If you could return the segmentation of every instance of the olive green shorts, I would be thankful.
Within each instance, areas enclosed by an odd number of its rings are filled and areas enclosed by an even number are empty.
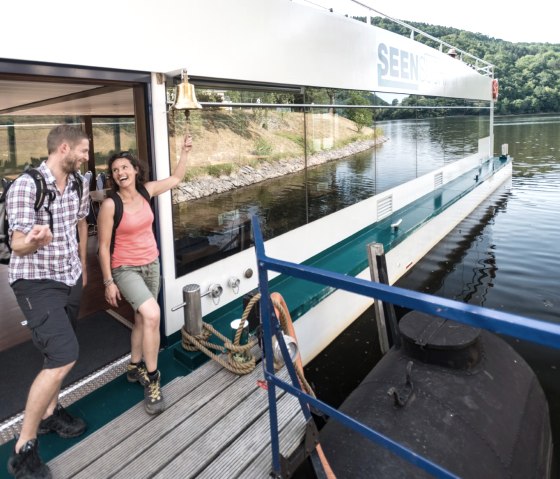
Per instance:
[[[148,264],[140,266],[121,266],[112,270],[112,276],[121,294],[132,307],[136,311],[144,303],[151,298],[157,299],[160,286],[160,264],[159,258]]]

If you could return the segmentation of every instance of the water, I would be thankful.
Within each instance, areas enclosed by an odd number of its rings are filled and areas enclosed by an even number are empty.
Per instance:
[[[177,275],[179,276],[250,246],[246,230],[251,215],[256,214],[261,218],[264,239],[270,239],[427,173],[476,151],[478,147],[478,137],[488,135],[488,118],[483,116],[449,117],[433,119],[391,121],[377,123],[389,140],[378,148],[360,153],[344,159],[327,163],[293,174],[175,206],[174,215],[174,235],[176,241]]]
[[[495,145],[509,143],[509,154],[514,158],[511,188],[499,190],[467,218],[396,284],[402,287],[555,323],[560,322],[560,144],[560,115],[497,118],[495,124]],[[318,397],[333,405],[339,405],[378,359],[372,314],[366,314],[345,332],[340,341],[330,347],[306,368],[306,376],[315,386]],[[560,351],[522,342],[511,338],[504,338],[519,352],[535,371],[549,401],[554,442],[560,444]],[[560,464],[559,451],[556,447],[556,462]]]
[[[495,126],[496,144],[509,143],[509,150],[514,159],[511,190],[497,193],[480,207],[422,260],[397,285],[440,296],[555,323],[560,321],[560,116],[520,117],[498,119]],[[521,354],[534,370],[548,398],[555,444],[560,443],[560,351],[504,337]],[[556,461],[560,465],[560,451],[556,448]]]
[[[509,191],[502,190],[482,205],[419,263],[398,285],[441,296],[552,322],[560,322],[560,220],[558,210],[560,203],[560,116],[552,117],[529,117],[497,120],[495,126],[496,144],[509,143],[509,150],[514,159],[512,185]]]

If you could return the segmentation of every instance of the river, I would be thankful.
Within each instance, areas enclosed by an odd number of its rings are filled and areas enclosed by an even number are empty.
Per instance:
[[[551,322],[560,322],[560,115],[544,116],[502,117],[495,120],[495,145],[509,144],[509,153],[513,158],[513,174],[510,188],[502,188],[480,206],[431,251],[405,276],[398,281],[397,286]],[[343,334],[340,339],[306,367],[306,377],[315,387],[318,397],[333,405],[339,404],[379,358],[371,312],[363,316]],[[549,401],[554,442],[560,444],[560,351],[522,342],[511,338],[504,338],[523,356],[536,373]],[[560,456],[556,446],[555,456],[558,464]]]

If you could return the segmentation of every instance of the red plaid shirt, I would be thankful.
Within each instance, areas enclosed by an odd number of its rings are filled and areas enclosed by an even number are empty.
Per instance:
[[[44,161],[37,169],[42,173],[46,181],[48,190],[54,192],[55,196],[51,203],[47,197],[39,211],[35,212],[34,205],[36,194],[36,187],[33,179],[28,175],[21,175],[11,186],[7,195],[6,204],[8,216],[10,238],[13,231],[19,231],[27,235],[35,224],[41,225],[49,224],[49,215],[44,207],[49,206],[53,219],[53,239],[50,244],[37,250],[37,252],[23,256],[18,256],[12,253],[9,266],[9,284],[13,283],[19,279],[49,279],[62,282],[69,286],[75,285],[82,272],[78,249],[77,232],[76,228],[78,220],[86,217],[89,211],[89,186],[87,180],[82,177],[83,185],[83,192],[82,199],[80,204],[73,176],[69,175],[68,182],[62,194],[57,189],[55,179],[47,165]]]

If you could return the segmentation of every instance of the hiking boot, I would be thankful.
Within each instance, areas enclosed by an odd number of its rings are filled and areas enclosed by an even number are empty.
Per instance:
[[[139,382],[141,386],[146,387],[149,383],[148,373],[144,362],[141,362],[137,364],[129,363],[127,367],[127,380],[130,382]]]
[[[42,461],[38,453],[38,443],[37,439],[31,439],[24,444],[18,453],[14,451],[8,462],[8,472],[13,475],[16,479],[51,479],[52,477],[49,467],[44,463]]]
[[[158,371],[155,378],[151,379],[147,385],[144,390],[144,401],[145,409],[147,413],[152,415],[161,413],[165,408],[160,386],[160,372]]]
[[[79,436],[85,432],[86,425],[83,419],[71,416],[59,403],[53,412],[53,414],[40,422],[38,430],[38,434],[46,434],[52,431],[57,433],[60,437],[67,438],[73,438]]]

